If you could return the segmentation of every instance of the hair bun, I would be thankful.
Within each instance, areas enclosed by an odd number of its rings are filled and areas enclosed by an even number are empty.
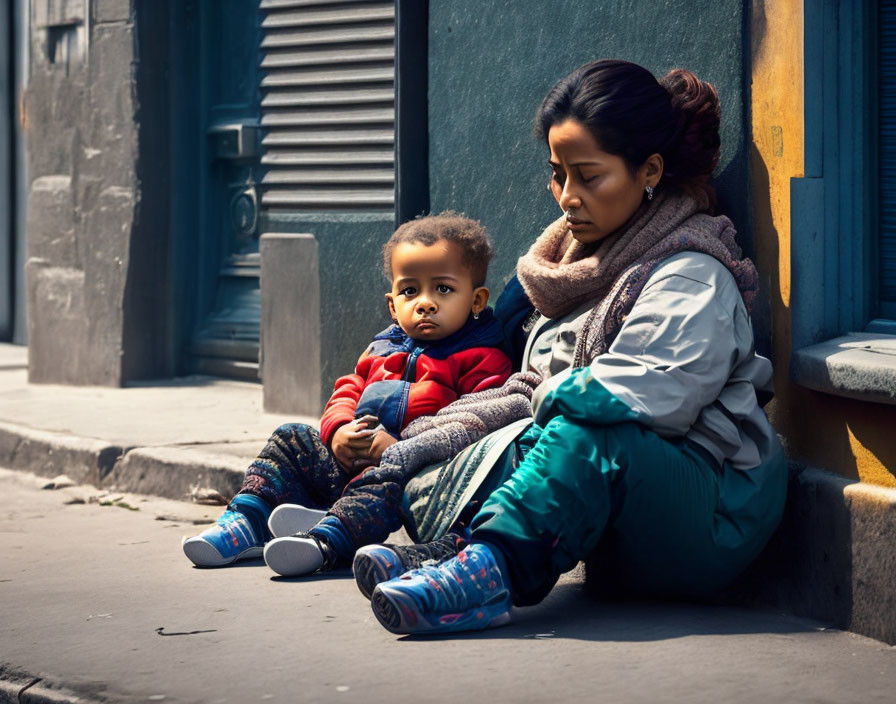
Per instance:
[[[672,162],[666,165],[669,177],[681,181],[704,181],[709,179],[719,159],[720,143],[720,103],[715,87],[697,78],[692,72],[682,69],[673,69],[660,82],[670,95],[672,107],[679,117],[678,126],[674,133],[668,152]]]

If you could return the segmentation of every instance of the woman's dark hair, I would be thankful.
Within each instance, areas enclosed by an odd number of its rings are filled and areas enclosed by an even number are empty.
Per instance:
[[[708,181],[719,159],[720,104],[715,88],[684,69],[674,69],[659,82],[647,69],[629,62],[603,59],[582,66],[558,82],[547,95],[536,115],[536,135],[547,141],[550,128],[571,118],[588,128],[602,149],[623,159],[633,174],[651,154],[658,153],[663,157],[664,171],[660,186],[688,192],[704,191],[714,207],[715,195]]]
[[[481,223],[454,211],[445,211],[436,215],[422,216],[404,223],[393,234],[383,247],[383,266],[386,277],[392,281],[391,257],[398,244],[419,242],[428,247],[441,240],[452,241],[462,249],[462,263],[471,273],[474,287],[484,286],[486,279],[488,266],[493,254],[493,248],[488,232]]]

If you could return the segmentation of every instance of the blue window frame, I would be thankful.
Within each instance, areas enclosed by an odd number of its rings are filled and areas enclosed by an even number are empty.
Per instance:
[[[879,221],[878,291],[879,315],[889,319],[896,319],[896,2],[892,0],[881,0],[878,13],[877,61],[878,135]]]
[[[882,255],[896,254],[896,196],[896,168],[891,175],[887,149],[896,154],[896,121],[893,125],[892,146],[887,112],[880,120],[880,109],[890,102],[888,79],[879,83],[879,61],[887,62],[888,42],[885,28],[881,27],[882,12],[892,13],[892,0],[859,3],[848,0],[804,0],[804,68],[805,176],[791,181],[792,345],[791,376],[797,383],[824,392],[887,403],[896,403],[896,277],[896,265],[883,264]]]

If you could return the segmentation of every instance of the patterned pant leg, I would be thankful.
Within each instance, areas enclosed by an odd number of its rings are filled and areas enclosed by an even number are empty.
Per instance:
[[[341,497],[333,505],[328,513],[337,517],[350,534],[356,548],[385,541],[390,534],[402,526],[403,518],[402,504],[404,487],[409,479],[401,467],[370,467],[350,482]]]
[[[350,477],[340,466],[326,446],[315,429],[305,424],[285,424],[276,429],[263,449],[247,470],[240,493],[257,495],[272,508],[285,503],[296,503],[310,508],[327,509],[338,499]]]

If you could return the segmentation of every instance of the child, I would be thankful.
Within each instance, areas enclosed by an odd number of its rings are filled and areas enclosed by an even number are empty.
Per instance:
[[[199,567],[221,566],[262,555],[265,540],[311,529],[308,536],[273,541],[274,550],[264,553],[268,562],[279,574],[303,574],[334,565],[338,558],[350,559],[355,549],[343,520],[320,510],[333,506],[355,474],[378,463],[385,449],[398,440],[402,429],[417,417],[431,415],[462,395],[502,385],[511,373],[511,362],[498,348],[503,335],[488,305],[489,291],[484,285],[492,248],[486,230],[476,221],[448,212],[411,221],[398,228],[383,248],[384,268],[393,285],[386,297],[394,325],[379,334],[361,356],[354,373],[339,379],[322,415],[320,433],[303,423],[280,426],[247,471],[242,488],[215,525],[183,543],[185,555]],[[400,511],[400,499],[393,490],[379,494],[369,488],[350,504],[354,515],[364,522],[366,501],[374,504],[369,521]]]

